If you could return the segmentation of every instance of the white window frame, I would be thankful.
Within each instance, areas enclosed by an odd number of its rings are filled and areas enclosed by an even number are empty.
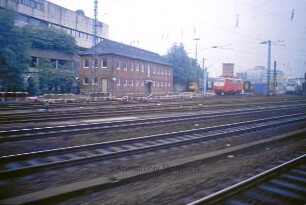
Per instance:
[[[124,62],[123,64],[123,68],[126,72],[128,68],[128,63],[126,62]]]
[[[89,68],[89,60],[88,59],[84,59],[83,62],[83,68]],[[85,66],[86,62],[85,64],[86,60],[88,62],[88,66]]]
[[[139,86],[139,80],[135,80],[135,86]]]
[[[100,61],[101,65],[101,68],[107,68],[107,60],[106,58],[102,58]],[[106,67],[104,66],[103,66],[105,61],[106,65]]]
[[[116,67],[117,65],[117,70],[120,70],[121,68],[121,61],[117,61]]]
[[[150,77],[151,72],[151,68],[149,64],[147,67],[147,76]]]
[[[83,85],[89,85],[89,79],[88,77],[84,77],[83,80]],[[85,82],[85,78],[86,79],[88,80],[88,83]]]
[[[126,87],[128,86],[128,80],[126,78],[123,82],[123,86]]]

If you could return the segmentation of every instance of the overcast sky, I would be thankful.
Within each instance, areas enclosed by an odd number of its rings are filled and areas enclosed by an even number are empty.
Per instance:
[[[267,54],[268,46],[258,43],[269,40],[273,42],[284,41],[272,44],[272,68],[273,61],[277,61],[277,69],[285,72],[288,77],[303,77],[306,69],[306,0],[188,0],[98,0],[98,20],[109,24],[109,38],[113,40],[155,52],[161,55],[166,54],[172,44],[182,42],[190,57],[195,58],[196,42],[193,38],[201,38],[197,41],[198,49],[198,61],[202,66],[202,59],[205,58],[205,65],[213,77],[220,76],[222,68],[222,63],[235,63],[235,72],[251,68],[257,65],[267,66]],[[94,0],[49,0],[49,1],[72,10],[82,9],[86,15],[93,18]]]

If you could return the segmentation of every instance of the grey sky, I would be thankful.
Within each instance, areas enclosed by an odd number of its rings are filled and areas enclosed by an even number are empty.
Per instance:
[[[241,71],[259,65],[267,66],[267,45],[258,44],[267,40],[276,41],[280,40],[285,41],[272,46],[272,62],[276,59],[279,70],[283,70],[289,77],[302,77],[306,71],[306,0],[200,0],[127,0],[98,0],[98,19],[108,24],[110,28],[110,39],[128,44],[164,55],[173,43],[183,43],[190,57],[195,57],[195,43],[194,38],[201,38],[198,42],[198,62],[202,64],[202,58],[207,59],[205,63],[213,77],[221,74],[222,63],[235,63],[235,71]],[[48,0],[71,10],[83,9],[86,16],[93,17],[93,0]],[[291,20],[293,8],[295,12]],[[215,46],[220,48],[211,48]]]

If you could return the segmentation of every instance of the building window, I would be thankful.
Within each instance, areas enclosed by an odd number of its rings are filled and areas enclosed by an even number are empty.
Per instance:
[[[83,85],[88,85],[89,83],[89,78],[85,77],[84,79],[83,77]]]
[[[124,80],[124,84],[123,82],[124,87],[128,86],[128,80]]]
[[[98,63],[97,59],[93,60],[92,61],[92,68],[95,68],[93,67],[97,68],[98,67]]]
[[[136,71],[139,71],[139,64],[136,64]]]
[[[107,59],[103,58],[100,62],[101,64],[101,68],[107,68]]]
[[[117,79],[116,81],[116,85],[119,86],[120,86],[120,79]]]
[[[126,71],[128,67],[128,66],[127,62],[124,62],[123,69]]]
[[[130,80],[130,86],[134,86],[134,80]]]
[[[154,88],[156,86],[156,82],[154,80],[153,84]]]
[[[153,68],[153,72],[155,75],[156,71],[156,67]]]
[[[163,75],[164,71],[163,67],[162,69],[161,67],[161,75]]]
[[[120,70],[121,64],[121,62],[119,61],[117,61],[117,69]]]
[[[157,87],[159,87],[160,83],[159,85],[159,80],[157,83]]]
[[[135,86],[139,86],[139,80],[135,80]]]
[[[44,10],[44,6],[43,4],[33,0],[19,0],[19,3],[23,4],[29,7],[40,10]]]
[[[39,58],[35,57],[31,56],[31,67],[39,67],[37,65],[38,59]]]
[[[94,82],[93,85],[97,85],[98,83],[97,78],[94,78]]]
[[[142,87],[143,85],[144,87],[144,80],[142,80],[140,82]]]
[[[84,59],[83,62],[83,67],[85,68],[89,68],[89,60],[88,59]]]
[[[148,65],[147,72],[147,76],[150,77],[150,65]]]
[[[144,64],[141,64],[141,72],[144,72]]]
[[[133,71],[134,69],[134,64],[132,62],[130,65],[130,71]]]

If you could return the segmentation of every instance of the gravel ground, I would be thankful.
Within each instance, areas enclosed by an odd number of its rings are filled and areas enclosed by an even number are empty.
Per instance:
[[[193,164],[199,168],[189,171],[175,171],[162,174],[162,175],[139,181],[134,182],[130,184],[91,194],[75,198],[58,204],[63,205],[73,205],[80,204],[85,205],[89,204],[93,205],[110,204],[156,204],[160,205],[165,204],[186,204],[221,189],[238,182],[249,177],[250,173],[253,175],[271,168],[270,164],[278,164],[279,160],[286,159],[290,156],[292,157],[297,153],[306,153],[306,140],[305,137],[299,140],[293,139],[276,143],[272,146],[260,148],[242,153],[238,154],[232,158],[225,158],[214,161]]]
[[[305,123],[295,126],[292,125],[266,131],[225,137],[219,140],[211,140],[206,143],[200,143],[173,148],[169,150],[164,150],[143,154],[106,161],[100,163],[98,162],[55,170],[43,173],[38,173],[25,177],[6,181],[0,188],[2,191],[1,197],[5,198],[19,195],[43,189],[47,187],[56,186],[83,180],[90,179],[102,176],[109,176],[121,171],[115,168],[121,165],[121,167],[128,166],[135,166],[152,164],[165,163],[173,160],[204,153],[252,141],[283,133],[305,127]]]
[[[54,149],[62,147],[67,147],[72,146],[116,140],[130,138],[153,135],[165,133],[170,132],[175,132],[184,130],[214,126],[222,124],[227,124],[236,122],[240,122],[249,120],[253,120],[261,118],[269,118],[275,116],[291,114],[297,113],[301,112],[301,109],[294,109],[296,110],[277,111],[267,112],[259,114],[246,114],[234,117],[229,117],[225,118],[223,117],[192,121],[176,123],[169,126],[169,124],[162,125],[144,126],[135,128],[127,129],[122,129],[114,131],[100,132],[90,133],[75,135],[59,135],[59,136],[42,139],[29,140],[12,142],[2,143],[0,145],[0,155],[6,155],[37,151],[41,150]]]

